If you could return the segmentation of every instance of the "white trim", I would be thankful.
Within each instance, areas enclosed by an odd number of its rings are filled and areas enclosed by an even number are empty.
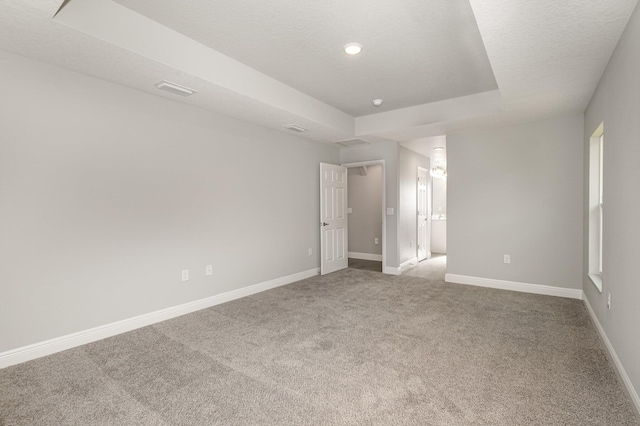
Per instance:
[[[0,369],[89,343],[143,327],[193,312],[291,283],[318,275],[320,268],[314,268],[309,270],[278,278],[191,302],[171,307],[82,331],[0,353]]]
[[[382,169],[382,204],[381,208],[382,224],[382,237],[381,241],[382,251],[382,267],[383,273],[399,275],[399,272],[388,272],[396,268],[387,268],[387,251],[386,246],[387,242],[386,219],[386,171],[385,160],[381,160],[375,160],[340,164],[344,167],[348,168],[375,165],[381,165]]]
[[[415,257],[413,258],[400,264],[399,271],[402,272],[413,267],[417,265],[418,261],[417,257]]]
[[[402,272],[418,264],[417,257],[416,257],[409,259],[409,260],[402,263],[401,263],[399,267],[384,267],[383,270],[384,273],[394,275],[401,275]]]
[[[364,260],[378,261],[382,261],[382,255],[380,254],[359,253],[357,252],[348,252],[348,257],[350,258]]]
[[[599,292],[602,293],[602,275],[598,273],[589,273],[588,276]]]
[[[446,273],[445,278],[446,282],[484,287],[529,293],[576,299],[583,299],[583,293],[581,289],[573,289],[537,284],[524,283],[484,278],[452,274]]]
[[[427,202],[426,200],[427,208],[426,214],[427,230],[427,240],[428,248],[426,251],[424,259],[419,258],[419,228],[419,222],[418,224],[419,217],[418,210],[416,213],[416,257],[418,258],[418,262],[424,260],[431,258],[431,220],[432,214],[431,210],[432,198],[432,191],[431,178],[429,169],[417,165],[416,178],[416,205],[418,205],[419,195],[418,182],[419,184],[420,172],[423,171],[426,175],[428,180],[427,187]],[[429,158],[429,168],[431,168],[431,161]]]
[[[383,273],[393,275],[400,275],[401,273],[400,268],[396,267],[384,267],[383,269]]]
[[[615,366],[623,381],[638,414],[640,414],[640,398],[622,364],[606,334],[604,329],[600,323],[587,298],[584,296],[584,302],[588,312],[592,320],[611,357]]]

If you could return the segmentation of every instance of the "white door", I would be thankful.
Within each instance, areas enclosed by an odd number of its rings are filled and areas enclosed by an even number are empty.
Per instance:
[[[417,205],[418,209],[417,214],[417,240],[418,244],[417,248],[417,252],[418,261],[424,260],[430,257],[430,246],[429,223],[430,216],[429,209],[429,193],[428,189],[429,175],[428,170],[418,167],[418,173],[417,196]]]
[[[346,208],[347,198],[347,168],[330,164],[320,163],[320,216],[321,238],[321,275],[327,274],[348,267],[348,257],[347,252],[348,240]]]

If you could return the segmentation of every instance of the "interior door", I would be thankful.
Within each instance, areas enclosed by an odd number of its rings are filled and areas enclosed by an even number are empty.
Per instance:
[[[429,208],[429,193],[428,189],[429,175],[427,170],[422,168],[418,168],[417,201],[418,212],[417,213],[417,243],[418,241],[417,252],[418,261],[428,259],[430,252],[429,217],[430,219]]]
[[[321,275],[327,274],[348,267],[348,257],[347,252],[348,240],[346,208],[347,200],[347,171],[346,167],[323,163],[320,163],[320,216],[321,238]]]

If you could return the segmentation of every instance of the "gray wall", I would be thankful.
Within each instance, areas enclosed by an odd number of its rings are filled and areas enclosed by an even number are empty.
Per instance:
[[[6,83],[0,99],[0,352],[318,267],[319,263],[319,162],[339,163],[339,151],[332,147],[230,119],[209,112],[0,51],[0,76]],[[191,280],[180,282],[180,270],[190,268]],[[206,264],[213,264],[214,276],[204,277]],[[314,256],[308,256],[307,248],[314,248]]]
[[[417,256],[417,170],[418,166],[425,168],[429,171],[430,165],[429,159],[421,155],[402,146],[399,146],[398,184],[399,188],[399,228],[398,239],[399,263],[401,264],[414,258]]]
[[[367,173],[363,176],[361,167],[348,169],[348,205],[352,210],[348,217],[348,236],[349,252],[372,254],[382,255],[382,165],[377,165],[367,166]],[[374,243],[374,238],[378,238],[379,244]]]
[[[385,186],[386,208],[393,208],[395,213],[392,216],[386,215],[386,240],[384,243],[386,247],[387,267],[399,267],[397,246],[398,238],[397,204],[398,196],[398,143],[389,141],[372,144],[364,144],[340,149],[340,161],[342,164],[376,160],[385,160]]]
[[[581,114],[504,128],[454,133],[447,135],[448,188],[447,253],[447,273],[576,289],[582,288],[582,223],[583,183],[583,116]],[[511,264],[503,264],[503,254],[511,255]]]
[[[599,293],[587,276],[588,258],[588,179],[589,161],[586,154],[584,164],[585,187],[584,265],[583,272],[584,290],[588,300],[604,329],[637,392],[640,392],[640,291],[637,263],[640,251],[640,54],[640,9],[636,7],[585,113],[584,140],[587,155],[589,138],[600,123],[604,122],[604,196],[603,259],[603,292]],[[612,309],[608,310],[606,306],[607,292],[612,294]]]

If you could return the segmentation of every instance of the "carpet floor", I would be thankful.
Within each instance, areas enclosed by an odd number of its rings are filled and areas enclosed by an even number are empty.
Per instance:
[[[349,268],[329,275],[312,278],[5,369],[0,370],[0,425],[469,425],[637,425],[636,417],[581,301],[429,281],[411,276],[392,276]]]

